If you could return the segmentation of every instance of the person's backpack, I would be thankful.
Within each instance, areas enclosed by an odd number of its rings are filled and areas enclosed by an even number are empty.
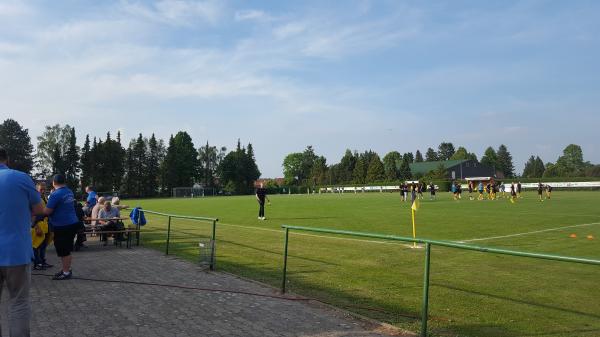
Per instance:
[[[133,224],[136,225],[143,226],[147,223],[145,217],[144,213],[141,207],[137,207],[132,210],[130,214],[130,218]]]

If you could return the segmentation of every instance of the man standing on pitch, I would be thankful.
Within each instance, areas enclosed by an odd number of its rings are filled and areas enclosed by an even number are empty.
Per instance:
[[[8,290],[10,299],[9,308],[9,336],[14,337],[30,337],[30,324],[31,308],[30,301],[31,263],[33,256],[31,231],[32,215],[39,215],[43,213],[43,207],[40,196],[35,187],[31,178],[27,174],[7,168],[8,157],[7,151],[0,147],[0,297],[5,283]]]
[[[264,208],[265,204],[265,200],[269,202],[270,204],[270,201],[267,195],[267,190],[263,187],[263,183],[260,183],[260,187],[256,189],[256,197],[257,201],[259,204],[259,214],[258,219],[261,220],[265,220],[265,212]]]

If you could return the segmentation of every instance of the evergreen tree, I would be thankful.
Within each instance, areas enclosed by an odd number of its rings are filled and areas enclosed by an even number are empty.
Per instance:
[[[81,176],[80,178],[82,187],[85,189],[85,187],[91,185],[91,178],[93,166],[94,164],[91,159],[91,147],[89,133],[86,137],[84,145],[82,149],[80,161],[81,172]]]
[[[366,179],[366,183],[371,183],[383,181],[385,178],[385,173],[384,166],[380,158],[376,153],[371,159],[367,170]]]
[[[364,184],[366,181],[366,175],[368,167],[368,163],[366,162],[367,158],[363,155],[362,154],[358,156],[358,157],[355,164],[353,174],[353,182],[357,184]]]
[[[255,161],[253,148],[251,144],[248,145],[249,151],[241,146],[238,139],[238,145],[234,151],[230,151],[227,155],[225,155],[218,169],[219,176],[227,192],[238,194],[247,194],[253,192],[254,183],[260,176],[260,172]]]
[[[191,138],[187,132],[181,131],[171,137],[162,169],[165,174],[165,187],[170,191],[175,187],[192,187],[197,176],[198,160],[198,155]]]
[[[409,163],[409,164],[414,162],[414,156],[412,152],[408,152],[403,155],[403,158],[407,158],[406,159]]]
[[[325,157],[321,156],[316,158],[313,166],[311,174],[313,185],[323,185],[327,184],[328,173],[328,169]]]
[[[528,160],[525,165],[522,175],[523,177],[528,178],[535,178],[535,172],[536,166],[535,168],[536,162],[535,157],[532,155]]]
[[[67,184],[74,192],[81,191],[79,182],[80,162],[80,153],[79,155],[80,150],[77,144],[75,129],[73,126],[69,131],[68,147],[66,152],[63,156],[64,158],[65,172],[64,172]]]
[[[146,179],[146,165],[147,161],[146,154],[147,152],[146,143],[141,133],[140,133],[134,144],[132,153],[133,159],[136,165],[134,170],[135,174],[135,189],[136,195],[140,196],[144,196]]]
[[[24,129],[19,123],[12,119],[6,119],[0,126],[0,146],[4,148],[8,153],[9,157],[9,161],[8,166],[14,169],[30,174],[33,167],[33,146],[27,129]]]
[[[496,152],[492,147],[488,147],[485,152],[481,159],[481,164],[487,166],[488,166],[496,170],[498,169],[497,159],[497,155]]]
[[[545,170],[545,166],[543,162],[539,156],[536,156],[535,163],[534,177],[542,177],[544,174]]]
[[[52,153],[51,162],[52,160],[51,174],[65,174],[66,166],[65,161],[62,155],[60,146],[58,144],[54,144],[54,149]]]
[[[145,183],[144,185],[145,189],[143,195],[146,197],[152,197],[156,196],[158,192],[160,169],[160,159],[161,157],[159,143],[153,133],[150,139],[149,139],[147,148],[148,152],[146,158],[146,163],[144,164],[145,170]]]
[[[384,156],[383,161],[384,170],[385,174],[385,178],[390,181],[394,181],[399,179],[399,167],[402,160],[402,155],[396,151],[392,151]],[[421,154],[417,150],[417,158]]]
[[[437,153],[434,149],[430,148],[429,147],[426,153],[426,161],[438,161],[440,160]]]
[[[512,157],[506,146],[503,143],[499,148],[497,152],[497,169],[501,171],[506,178],[512,178],[514,175],[514,167]]]
[[[353,178],[353,173],[357,162],[358,156],[356,153],[352,153],[348,148],[345,153],[340,162],[339,171],[339,176],[338,174],[339,179],[338,183],[348,183],[352,182]]]
[[[448,160],[454,155],[455,151],[454,145],[452,143],[448,142],[442,142],[438,147],[438,153],[437,155],[440,161]]]
[[[132,141],[126,151],[125,162],[125,169],[126,173],[124,183],[123,181],[122,191],[130,197],[137,196],[136,193],[136,179],[135,175],[136,169],[136,163],[134,159],[133,150],[134,145],[133,141]]]
[[[424,162],[423,157],[420,151],[418,150],[417,149],[415,156],[415,162]]]

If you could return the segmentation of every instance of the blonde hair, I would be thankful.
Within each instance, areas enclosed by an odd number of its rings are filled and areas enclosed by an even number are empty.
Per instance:
[[[119,205],[120,203],[120,198],[118,197],[113,197],[111,200],[112,205]]]

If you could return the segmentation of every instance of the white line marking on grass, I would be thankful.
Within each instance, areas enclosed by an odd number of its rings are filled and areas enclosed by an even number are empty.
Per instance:
[[[595,222],[597,223],[592,223],[582,224],[567,226],[553,228],[535,231],[519,233],[499,236],[480,238],[466,240],[456,241],[459,243],[466,243],[480,241],[484,241],[504,238],[515,237],[546,232],[555,231],[571,228],[582,227],[596,225],[600,224],[600,222]]]
[[[320,238],[350,241],[368,243],[379,244],[392,245],[405,246],[403,247],[413,248],[412,244],[406,244],[395,242],[391,242],[371,240],[360,239],[339,237],[331,236],[319,235],[304,233],[300,233],[292,231],[289,234],[296,235],[314,237]],[[285,232],[282,230],[271,229],[258,227],[229,224],[219,223],[219,225],[229,226],[257,230],[275,232],[282,234]]]

